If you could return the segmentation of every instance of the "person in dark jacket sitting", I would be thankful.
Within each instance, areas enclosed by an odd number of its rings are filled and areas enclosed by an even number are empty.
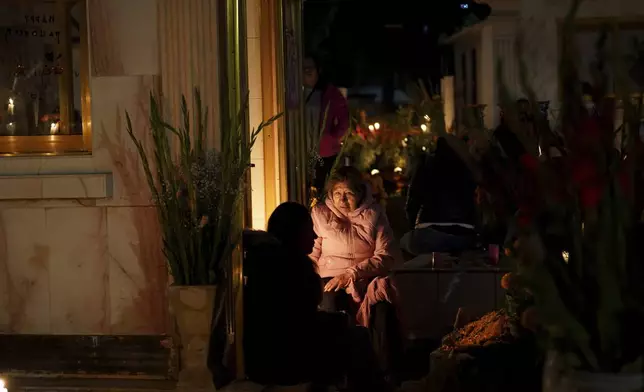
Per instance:
[[[315,387],[342,383],[345,377],[351,391],[390,391],[389,386],[385,381],[370,343],[368,332],[363,328],[351,327],[345,314],[318,311],[322,298],[322,284],[313,262],[307,255],[312,251],[316,236],[308,209],[299,203],[288,202],[279,205],[269,219],[267,232],[247,231],[244,237],[245,262],[244,267],[245,282],[244,299],[244,347],[246,372],[250,380],[265,385],[278,385],[282,386],[312,383]]]
[[[269,222],[269,227],[273,228],[273,233],[258,231],[248,231],[244,233],[245,260],[244,265],[245,286],[244,293],[245,322],[244,345],[247,374],[252,381],[268,385],[292,385],[310,382],[313,377],[308,356],[308,352],[312,349],[309,339],[312,329],[316,322],[317,309],[322,297],[322,284],[314,265],[307,255],[312,248],[316,237],[314,231],[301,227],[287,236],[281,220],[287,216],[293,217],[293,211],[297,206],[286,204],[280,206]],[[291,225],[296,227],[306,225],[295,221]],[[304,217],[308,217],[308,211],[302,206]]]
[[[414,255],[436,252],[456,252],[474,247],[476,242],[475,224],[477,217],[475,198],[476,184],[471,173],[466,165],[444,138],[439,138],[434,155],[427,155],[417,166],[409,187],[406,211],[408,220],[412,226],[412,230],[404,235],[401,241],[401,247],[407,252]]]

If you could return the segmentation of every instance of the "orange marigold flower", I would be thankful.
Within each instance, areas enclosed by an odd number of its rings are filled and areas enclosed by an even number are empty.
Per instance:
[[[512,288],[514,277],[513,273],[509,272],[502,277],[501,282],[501,287],[506,290],[510,289],[511,286]]]
[[[539,318],[538,313],[536,307],[533,306],[528,308],[522,313],[521,318],[521,325],[528,330],[532,331],[536,331],[539,324]]]

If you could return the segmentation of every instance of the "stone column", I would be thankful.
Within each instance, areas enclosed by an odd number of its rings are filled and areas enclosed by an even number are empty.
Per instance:
[[[218,48],[218,2],[214,0],[158,0],[159,48],[161,87],[165,114],[169,123],[176,124],[180,121],[181,105],[181,96],[185,94],[189,109],[192,113],[193,103],[193,90],[196,86],[200,89],[202,102],[208,111],[209,142],[214,147],[220,144],[219,126],[220,122],[220,100],[219,75],[221,64]]]
[[[454,76],[446,76],[441,79],[441,90],[443,103],[443,107],[445,119],[445,126],[446,130],[451,131],[454,124],[455,116],[455,106],[454,83]]]

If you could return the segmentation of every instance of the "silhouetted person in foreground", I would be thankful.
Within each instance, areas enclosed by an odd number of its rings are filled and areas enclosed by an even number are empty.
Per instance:
[[[317,310],[322,298],[322,284],[314,264],[308,256],[312,249],[316,237],[308,210],[303,205],[288,202],[280,205],[270,217],[267,232],[249,231],[245,233],[245,322],[244,345],[247,373],[251,381],[266,385],[292,385],[310,383],[318,387],[341,384],[346,380],[351,391],[389,391],[388,386],[374,356],[366,329],[349,326],[346,316],[340,313],[328,313]]]

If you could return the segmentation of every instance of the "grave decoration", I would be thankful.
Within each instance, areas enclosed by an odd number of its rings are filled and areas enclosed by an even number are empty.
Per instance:
[[[519,79],[528,99],[521,104],[527,105],[530,121],[503,84],[498,87],[504,114],[503,128],[512,136],[515,155],[508,157],[517,171],[500,179],[498,189],[487,189],[496,196],[505,197],[514,208],[506,214],[511,228],[508,244],[516,270],[516,284],[528,292],[531,303],[523,303],[520,319],[533,338],[543,343],[531,359],[533,367],[545,354],[543,391],[593,390],[598,391],[631,391],[644,389],[644,339],[641,332],[644,328],[642,243],[644,236],[642,219],[644,194],[644,145],[642,137],[644,105],[641,92],[629,91],[627,56],[616,51],[608,58],[598,42],[597,59],[591,62],[592,81],[580,81],[575,38],[575,15],[582,1],[574,0],[563,24],[559,68],[562,84],[561,110],[554,128],[542,113],[542,106],[531,85],[522,52],[521,35],[517,43]],[[458,389],[440,388],[435,390],[472,390],[465,385],[475,380],[486,385],[510,384],[506,366],[509,359],[519,364],[529,350],[520,351],[515,348],[531,339],[520,339],[510,344],[468,345],[466,352],[435,353],[440,359],[431,373],[437,376],[436,369],[450,369],[442,379],[458,380]],[[469,129],[468,135],[477,141],[475,148],[445,133],[446,138],[482,184],[487,185],[491,171],[481,164],[487,152],[494,149],[490,135],[483,130]],[[502,367],[506,373],[489,376]],[[613,72],[613,83],[607,83],[609,72]],[[472,331],[487,331],[480,328],[472,327]],[[479,343],[487,339],[469,339]],[[528,369],[528,362],[524,362],[523,371]],[[491,316],[478,322],[496,319]]]

